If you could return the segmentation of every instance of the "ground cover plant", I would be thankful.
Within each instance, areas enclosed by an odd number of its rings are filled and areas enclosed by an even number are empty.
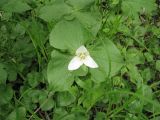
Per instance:
[[[160,120],[160,0],[0,0],[0,120]]]

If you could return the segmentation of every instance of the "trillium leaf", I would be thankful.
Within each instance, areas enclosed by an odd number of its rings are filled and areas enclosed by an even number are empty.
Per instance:
[[[88,8],[87,9],[91,7],[94,3],[96,1],[92,0],[77,0],[79,1],[71,0],[66,0],[68,1],[61,0],[57,0],[53,2],[52,2],[48,5],[46,5],[40,9],[40,11],[38,13],[39,17],[48,22],[50,22],[54,20],[59,20],[63,18],[63,17],[68,20],[69,19],[73,19],[75,16],[79,21],[79,22],[83,24],[85,28],[89,29],[93,34],[94,35],[96,35],[98,30],[99,30],[101,23],[100,18],[100,12],[99,14],[98,10],[94,10],[90,12],[83,12],[87,10],[84,9]],[[84,10],[84,11],[80,11],[83,10]]]
[[[93,81],[97,83],[99,83],[105,81],[106,75],[103,69],[101,68],[97,68],[95,69],[91,69],[90,71],[92,76],[91,76]]]
[[[64,20],[56,24],[56,26],[55,26],[50,34],[50,44],[54,47],[60,49],[66,49],[71,50],[75,52],[77,48],[78,48],[82,45],[89,41],[90,40],[92,40],[92,36],[91,35],[77,20],[71,21],[66,21]]]
[[[67,3],[73,6],[74,8],[75,9],[79,9],[77,10],[87,8],[94,4],[95,0],[67,0]]]
[[[82,24],[83,24],[95,37],[98,31],[99,31],[101,24],[101,17],[99,13],[100,12],[94,11],[94,13],[92,12],[82,12],[78,11],[74,13],[76,17],[81,23]]]
[[[97,69],[90,69],[90,71],[94,81],[99,82],[100,82],[104,81],[106,76],[110,77],[115,75],[120,69],[123,65],[124,64],[123,59],[123,58],[120,53],[120,52],[114,44],[113,42],[107,39],[106,38],[103,44],[103,45],[98,46],[94,48],[95,49],[90,52],[94,59],[97,63],[99,66],[99,68]],[[97,72],[98,74],[95,73]]]
[[[12,12],[21,13],[31,9],[31,7],[26,3],[21,0],[10,0],[1,8],[5,11],[8,12]]]
[[[54,52],[52,57],[53,57],[49,63],[48,66],[47,74],[48,78],[48,81],[51,88],[56,91],[63,91],[68,90],[71,86],[73,82],[73,75],[68,71],[67,67],[70,59],[71,58],[66,55],[64,55],[58,52]]]
[[[66,3],[65,5],[64,0],[56,0],[56,1],[52,3],[49,5],[47,5],[41,8],[39,12],[38,11],[39,17],[48,22],[51,22],[53,20],[58,20],[64,16],[65,15],[70,13],[71,11],[71,7],[69,7]]]

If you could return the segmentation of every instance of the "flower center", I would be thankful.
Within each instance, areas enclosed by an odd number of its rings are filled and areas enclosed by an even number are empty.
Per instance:
[[[82,60],[84,60],[88,54],[83,52],[81,54],[80,52],[77,56]]]

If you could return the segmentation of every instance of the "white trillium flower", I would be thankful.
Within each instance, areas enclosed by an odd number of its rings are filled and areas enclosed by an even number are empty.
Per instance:
[[[68,70],[75,70],[79,68],[84,64],[89,67],[92,68],[98,68],[98,65],[97,64],[90,55],[88,51],[85,47],[84,45],[80,46],[76,51],[76,56],[74,56],[72,60],[70,62],[68,66]]]

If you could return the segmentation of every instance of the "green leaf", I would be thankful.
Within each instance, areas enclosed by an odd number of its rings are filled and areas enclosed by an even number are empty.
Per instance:
[[[56,51],[53,53],[53,57],[50,61],[48,65],[48,68],[47,73],[49,85],[56,91],[61,91],[68,90],[71,86],[73,82],[73,76],[68,70],[68,64],[71,58],[68,56],[63,54]]]
[[[144,55],[148,62],[154,61],[153,60],[153,55],[151,53],[147,52],[145,53],[144,54]]]
[[[156,70],[160,71],[160,60],[157,60],[156,63]]]
[[[122,3],[122,10],[125,15],[133,17],[132,16],[135,18],[138,18],[138,12],[141,12],[143,9],[146,13],[151,14],[152,11],[156,10],[156,5],[155,0],[124,0]]]
[[[152,100],[153,96],[152,88],[150,86],[143,84],[139,89],[137,92],[137,93],[142,95],[148,99]]]
[[[92,85],[92,88],[89,89],[84,91],[83,95],[81,96],[79,100],[79,104],[80,104],[82,99],[83,102],[82,103],[85,108],[87,108],[87,110],[88,110],[93,107],[93,106],[96,102],[100,101],[102,96],[104,96],[105,90],[104,92],[104,87],[99,84],[97,84],[93,87]]]
[[[63,107],[57,108],[59,107],[55,108],[54,113],[53,119],[58,120],[89,120],[89,116],[88,118],[89,115],[85,114],[85,110],[84,110],[81,108],[76,108],[79,106],[75,107],[72,107],[72,108],[71,112],[67,112],[67,110]]]
[[[120,102],[120,100],[121,102],[124,96],[124,95],[117,92],[121,89],[113,89],[112,91],[116,92],[114,94],[110,93],[110,94],[106,96],[106,102],[108,98],[109,100],[109,102],[110,100],[112,104],[119,104]]]
[[[56,26],[55,26],[50,34],[50,44],[54,47],[60,49],[66,49],[71,50],[75,52],[77,48],[78,48],[82,45],[84,45],[87,41],[92,39],[92,38],[89,33],[77,20],[71,21],[65,21],[63,20],[56,24]]]
[[[7,71],[3,68],[3,64],[0,64],[0,84],[3,83],[1,84],[5,84],[7,79]]]
[[[39,82],[43,79],[40,73],[36,72],[31,72],[33,73],[30,73],[27,75],[28,81],[30,85],[30,86],[35,87],[39,84]]]
[[[92,81],[90,80],[85,80],[85,81],[78,79],[76,79],[75,83],[76,81],[77,85],[86,90],[90,89],[91,87],[92,89]]]
[[[126,61],[127,64],[133,64],[134,65],[138,64],[142,64],[146,61],[145,60],[143,53],[138,50],[134,48],[131,48],[127,50]]]
[[[2,9],[7,12],[12,12],[21,13],[31,9],[31,7],[26,3],[21,0],[9,0],[3,7]]]
[[[9,81],[15,81],[17,77],[17,71],[16,71],[14,67],[13,69],[13,66],[9,64],[11,66],[7,66],[8,78]]]
[[[68,114],[66,110],[64,108],[60,107],[61,108],[55,108],[53,117],[55,120],[59,120],[63,118],[63,116],[66,116]]]
[[[95,0],[67,0],[67,3],[72,6],[73,6],[74,9],[78,10],[87,8],[94,4]]]
[[[159,112],[159,108],[160,104],[158,100],[156,98],[154,101],[155,104],[151,104],[151,103],[145,105],[144,108],[146,111],[151,112],[158,113]]]
[[[143,78],[146,83],[150,80],[152,79],[152,73],[150,68],[148,68],[144,69],[142,72],[141,70],[141,74]]]
[[[122,66],[123,66],[124,62],[119,50],[117,48],[112,41],[111,41],[107,39],[106,38],[103,42],[103,45],[100,45],[96,47],[92,50],[91,49],[90,53],[93,58],[97,63],[99,66],[99,68],[95,69],[90,69],[91,74],[94,80],[95,81],[100,82],[104,81],[107,76],[111,76],[110,77],[115,75],[119,71]]]
[[[61,106],[67,106],[74,102],[76,98],[76,97],[71,94],[70,92],[66,91],[62,92],[58,92],[57,99],[57,104],[59,104]]]
[[[127,64],[127,68],[129,69],[129,74],[131,82],[135,83],[138,87],[139,86],[143,80],[143,79],[138,70],[137,67],[132,64],[128,65]]]
[[[0,8],[9,1],[10,0],[0,0]]]
[[[54,98],[47,98],[43,99],[42,101],[42,98],[40,102],[41,108],[43,111],[47,111],[52,109],[54,107],[55,103],[53,99]]]
[[[9,103],[12,98],[13,94],[13,91],[11,87],[9,86],[0,85],[0,96],[1,94],[0,105],[1,105]]]
[[[102,112],[98,112],[97,111],[96,116],[94,120],[106,120],[106,114]]]
[[[136,100],[132,101],[128,106],[127,109],[132,112],[134,113],[138,113],[142,112],[143,105],[140,100]]]
[[[64,15],[72,13],[71,12],[71,8],[67,5],[65,4],[64,0],[56,0],[56,1],[50,4],[51,5],[46,5],[43,7],[38,11],[39,17],[48,22],[50,22],[54,20],[58,20],[62,18]]]
[[[103,69],[99,68],[95,68],[97,69],[91,69],[90,71],[92,80],[97,83],[98,83],[102,82],[106,80],[106,74]]]
[[[96,36],[98,31],[99,31],[101,24],[101,18],[100,13],[96,12],[99,10],[92,12],[84,12],[78,11],[73,14],[77,17],[76,18],[80,21],[80,24],[81,22],[84,26],[85,27],[95,36]]]
[[[9,114],[9,115],[6,120],[24,120],[26,115],[26,109],[24,107],[20,107],[18,108],[17,108]]]
[[[74,71],[72,71],[72,75],[73,74],[76,76],[86,76],[88,72],[88,68],[84,65],[83,64],[80,68]]]

